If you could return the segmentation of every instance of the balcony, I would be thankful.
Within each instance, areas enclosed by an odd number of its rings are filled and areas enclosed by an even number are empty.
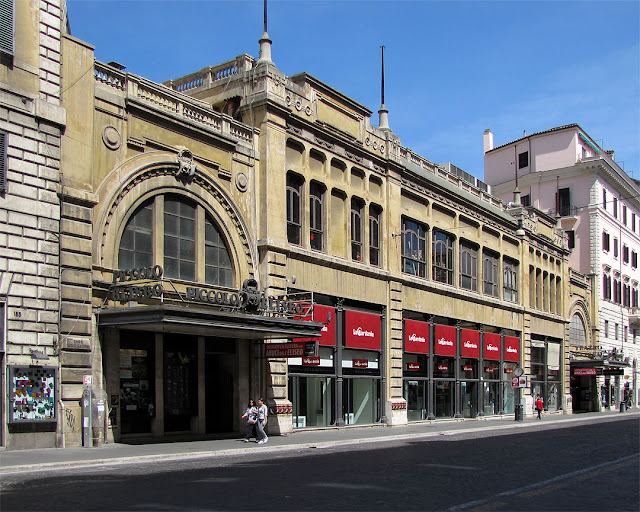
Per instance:
[[[633,328],[640,328],[640,307],[633,307],[635,308],[630,308],[629,313],[629,326]]]

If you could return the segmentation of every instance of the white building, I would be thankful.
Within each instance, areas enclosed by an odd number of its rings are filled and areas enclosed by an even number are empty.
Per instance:
[[[591,278],[593,291],[592,318],[594,346],[587,346],[583,317],[575,312],[568,327],[571,346],[571,380],[574,412],[618,407],[621,399],[630,395],[634,405],[638,405],[638,367],[640,363],[638,289],[640,278],[638,255],[640,251],[640,187],[637,181],[629,177],[615,161],[613,151],[603,149],[576,123],[528,135],[498,147],[493,147],[493,134],[489,129],[484,132],[485,180],[497,197],[556,215],[561,226],[567,234],[572,252],[569,261],[570,266]]]

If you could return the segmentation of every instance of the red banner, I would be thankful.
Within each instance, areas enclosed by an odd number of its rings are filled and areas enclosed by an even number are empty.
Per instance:
[[[302,360],[302,364],[304,365],[315,366],[319,366],[320,364],[320,357],[318,356],[304,356]]]
[[[493,360],[500,360],[500,334],[492,333],[485,333],[484,338],[484,359]]]
[[[405,352],[411,353],[428,354],[429,352],[429,324],[426,322],[406,319],[404,324],[405,336]]]
[[[366,359],[353,359],[352,362],[352,367],[355,368],[368,368],[368,360]]]
[[[480,355],[480,332],[478,331],[466,329],[462,329],[461,332],[462,341],[461,354],[462,357],[479,359]]]
[[[456,356],[456,326],[435,325],[435,354],[446,356]]]
[[[573,373],[576,376],[590,376],[597,375],[597,369],[595,368],[574,368]]]
[[[309,341],[318,339],[318,344],[321,346],[335,346],[336,341],[335,328],[336,317],[335,308],[323,305],[315,304],[313,307],[313,314],[299,319],[318,322],[323,324],[323,328],[321,330],[321,338],[304,338],[296,339],[293,341]],[[331,313],[331,318],[329,322],[327,322],[328,314]]]
[[[505,361],[519,362],[520,358],[520,339],[517,337],[509,336],[505,336],[504,340],[505,342],[505,353],[504,357]]]
[[[371,350],[381,350],[381,323],[379,315],[350,310],[345,310],[345,346],[348,348],[353,348]]]

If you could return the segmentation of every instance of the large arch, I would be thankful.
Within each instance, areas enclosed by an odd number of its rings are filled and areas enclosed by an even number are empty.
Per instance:
[[[214,173],[200,167],[193,166],[194,172],[185,178],[178,174],[181,168],[180,155],[169,151],[160,151],[147,153],[131,158],[113,170],[102,183],[98,189],[99,205],[95,217],[93,243],[94,266],[108,273],[116,268],[119,240],[129,218],[139,205],[148,199],[161,194],[176,194],[186,198],[203,207],[206,213],[214,219],[227,243],[234,268],[234,282],[240,283],[249,276],[258,279],[257,265],[258,259],[256,245],[243,215],[228,194],[213,177]]]

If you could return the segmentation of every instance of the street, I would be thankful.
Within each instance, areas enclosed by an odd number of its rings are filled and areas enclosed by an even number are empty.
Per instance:
[[[262,457],[259,447],[247,450],[245,456],[201,458],[192,461],[125,464],[3,475],[0,506],[3,511],[76,510],[144,511],[221,510],[594,510],[639,510],[639,423],[636,417],[626,420],[574,426],[568,428],[494,432],[490,429],[472,434],[455,434],[429,440],[397,441],[329,449],[306,449],[294,454],[269,453]]]

